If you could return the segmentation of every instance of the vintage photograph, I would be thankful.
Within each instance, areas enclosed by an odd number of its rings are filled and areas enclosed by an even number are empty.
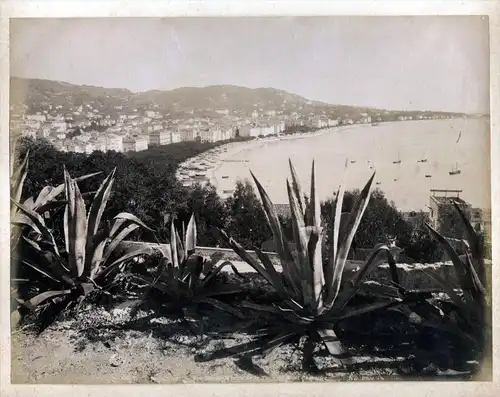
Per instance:
[[[490,48],[488,16],[392,16],[97,18],[10,18],[10,250],[11,382],[19,384],[137,384],[391,380],[486,381],[492,378],[491,272],[492,254],[490,123]]]

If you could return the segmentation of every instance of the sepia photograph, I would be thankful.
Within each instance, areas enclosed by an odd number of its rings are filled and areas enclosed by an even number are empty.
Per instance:
[[[43,18],[9,18],[10,281],[11,383],[16,384],[141,384],[376,381],[492,381],[492,226],[490,80],[490,18],[484,15],[334,16]]]

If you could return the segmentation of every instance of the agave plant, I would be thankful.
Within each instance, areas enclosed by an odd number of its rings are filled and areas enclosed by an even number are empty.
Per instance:
[[[455,270],[462,294],[458,294],[451,282],[434,273],[427,273],[432,278],[440,285],[451,300],[453,317],[447,314],[437,322],[434,319],[423,324],[447,331],[473,342],[479,346],[483,343],[484,331],[488,327],[487,310],[487,292],[484,285],[486,281],[484,265],[483,248],[480,237],[475,231],[473,227],[458,204],[453,202],[454,206],[460,217],[465,227],[467,238],[464,242],[467,248],[464,256],[460,256],[445,237],[441,235],[431,226],[426,224],[431,233],[442,246],[452,262]]]
[[[29,163],[29,150],[25,156],[19,167],[15,168],[13,162],[11,164],[11,176],[10,180],[11,196],[13,202],[11,202],[11,218],[12,222],[11,235],[11,251],[15,250],[20,239],[23,229],[21,219],[25,219],[25,215],[20,212],[14,202],[20,203],[23,195],[24,182],[27,176]],[[64,192],[65,186],[64,183],[54,187],[48,185],[42,189],[35,200],[33,196],[28,198],[22,203],[25,207],[40,214],[44,214],[51,210],[64,205],[66,201],[57,199]],[[102,172],[96,172],[79,177],[75,179],[77,183],[100,174]],[[89,194],[82,194],[84,196]]]
[[[223,296],[240,293],[241,287],[228,285],[217,282],[216,277],[224,267],[230,266],[237,275],[237,270],[231,262],[225,261],[219,264],[222,254],[216,253],[209,258],[195,254],[196,246],[197,232],[194,213],[190,219],[184,235],[184,242],[180,237],[178,230],[174,227],[174,220],[171,221],[171,233],[170,244],[161,250],[162,258],[155,277],[136,276],[143,284],[148,286],[150,291],[154,290],[159,292],[161,306],[170,312],[178,312],[188,309],[196,308],[202,305],[209,305],[241,317],[243,316],[231,306],[218,299]]]
[[[258,338],[249,343],[220,351],[210,357],[214,358],[233,355],[261,353],[304,336],[308,337],[309,347],[313,346],[322,341],[332,355],[340,357],[346,353],[334,330],[335,325],[342,320],[398,304],[400,297],[382,299],[362,306],[348,307],[349,303],[360,287],[365,276],[380,264],[381,254],[385,254],[391,268],[394,282],[398,283],[394,259],[391,254],[389,247],[383,244],[376,246],[369,258],[360,268],[359,272],[348,282],[343,284],[342,279],[350,248],[369,200],[373,181],[374,173],[361,192],[351,211],[341,214],[344,191],[342,184],[337,193],[333,223],[324,227],[321,220],[319,199],[316,193],[315,170],[314,161],[312,167],[310,195],[306,204],[295,170],[290,160],[291,184],[287,179],[287,187],[293,227],[293,235],[297,253],[292,253],[284,237],[280,223],[272,202],[258,179],[251,173],[260,195],[269,225],[273,235],[282,270],[281,274],[276,270],[267,254],[255,247],[255,251],[259,260],[254,259],[241,245],[221,230],[221,235],[238,255],[268,281],[280,297],[280,302],[273,306],[267,306],[248,303],[244,306],[254,311],[253,315],[258,319],[270,313],[272,318],[266,320],[268,325],[257,330]],[[333,239],[328,261],[323,261],[322,244],[327,231],[332,233]],[[313,348],[307,348],[304,353],[312,354]],[[312,358],[305,355],[304,359],[308,361]]]
[[[106,225],[101,228],[101,219],[108,200],[110,196],[116,170],[112,171],[103,181],[94,198],[87,215],[85,203],[76,180],[71,178],[68,172],[64,168],[64,188],[66,199],[64,218],[64,231],[65,247],[58,247],[51,230],[47,227],[43,218],[37,211],[30,207],[12,200],[22,216],[16,218],[14,223],[29,228],[32,232],[32,238],[22,236],[27,245],[19,261],[20,265],[28,266],[42,277],[43,281],[37,294],[25,300],[18,297],[17,302],[24,308],[32,310],[46,301],[61,298],[72,300],[79,300],[90,292],[107,284],[119,272],[119,266],[136,257],[150,252],[150,248],[143,248],[127,253],[110,263],[109,259],[118,246],[128,235],[139,227],[149,228],[134,215],[127,213],[121,213],[115,217],[111,229]],[[15,316],[19,318],[19,312],[14,312]]]

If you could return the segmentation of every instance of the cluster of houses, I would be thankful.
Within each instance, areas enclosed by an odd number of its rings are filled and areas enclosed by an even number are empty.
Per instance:
[[[311,130],[334,127],[339,125],[362,124],[383,121],[384,114],[378,114],[372,118],[366,112],[355,116],[347,114],[333,118],[323,114],[318,115],[313,113],[303,114],[296,112],[285,114],[281,111],[256,109],[250,114],[246,114],[242,111],[231,112],[227,109],[216,109],[207,115],[202,113],[211,109],[203,109],[199,112],[189,111],[181,115],[160,114],[156,105],[152,110],[124,109],[123,104],[104,110],[101,105],[88,104],[63,110],[61,105],[55,106],[48,104],[44,110],[29,115],[26,105],[23,109],[11,109],[11,128],[23,136],[48,139],[58,150],[86,153],[111,150],[119,152],[141,151],[153,146],[160,146],[189,141],[213,142],[229,140],[238,136],[256,138],[279,135],[294,127]],[[418,119],[438,118],[440,116],[418,116]],[[411,120],[412,116],[399,116],[399,120]]]
[[[148,110],[142,113],[135,109],[131,112],[124,112],[121,105],[115,107],[116,114],[103,116],[89,105],[77,107],[73,112],[64,112],[58,107],[33,114],[26,114],[26,112],[12,113],[11,128],[23,136],[28,136],[34,139],[41,138],[48,139],[58,150],[85,153],[113,150],[118,152],[141,151],[151,146],[160,146],[189,141],[213,142],[229,140],[236,137],[264,137],[282,134],[290,126],[302,125],[313,129],[331,127],[339,124],[339,121],[312,114],[304,116],[294,112],[290,115],[276,114],[276,111],[254,111],[251,116],[239,115],[229,115],[229,111],[217,110],[218,117],[200,117],[190,114],[183,118],[176,119],[169,115],[160,115],[156,110]]]

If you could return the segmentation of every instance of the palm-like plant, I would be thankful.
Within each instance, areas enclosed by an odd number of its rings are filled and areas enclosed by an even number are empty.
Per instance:
[[[42,216],[31,207],[12,200],[19,212],[13,222],[17,225],[28,228],[32,234],[28,237],[23,235],[23,240],[27,243],[19,263],[32,269],[41,276],[36,295],[25,299],[17,298],[18,303],[23,307],[32,310],[46,301],[62,297],[71,300],[80,299],[95,289],[105,286],[119,272],[119,266],[137,256],[150,252],[150,248],[146,247],[126,253],[109,264],[111,255],[125,238],[140,226],[152,230],[132,214],[122,213],[116,216],[112,227],[101,227],[101,219],[113,186],[115,170],[103,181],[95,196],[87,214],[84,200],[80,191],[76,180],[71,178],[65,168],[64,172],[66,203],[64,217],[64,229],[65,247],[58,247],[51,230],[47,227]],[[14,311],[15,317],[19,318],[19,313]],[[38,279],[27,282],[39,281]]]
[[[193,213],[190,219],[185,232],[184,242],[174,224],[174,220],[171,221],[171,231],[170,244],[166,245],[166,249],[161,249],[162,257],[156,277],[135,276],[151,289],[160,292],[160,305],[169,312],[179,312],[185,309],[196,308],[202,305],[209,305],[240,317],[243,316],[232,307],[218,299],[222,296],[240,293],[242,289],[237,286],[224,284],[217,282],[216,277],[224,267],[230,266],[236,274],[239,274],[231,262],[225,261],[217,265],[222,255],[218,253],[209,258],[195,254],[197,234],[195,218]]]
[[[220,231],[222,236],[237,254],[271,284],[280,297],[280,303],[274,306],[265,306],[248,303],[244,306],[253,310],[259,319],[264,314],[271,314],[272,325],[263,327],[258,330],[259,337],[252,342],[219,352],[211,358],[232,355],[262,353],[269,349],[297,339],[304,335],[309,336],[309,346],[314,346],[318,341],[322,341],[333,356],[343,356],[345,349],[337,337],[334,327],[341,320],[398,304],[400,300],[397,295],[392,300],[388,297],[370,304],[354,307],[347,306],[358,290],[364,277],[380,263],[380,254],[385,253],[391,269],[394,281],[398,282],[394,258],[386,245],[378,245],[353,279],[342,286],[342,277],[351,245],[370,197],[372,184],[375,174],[369,179],[350,212],[342,213],[342,206],[344,187],[340,187],[336,196],[335,211],[332,223],[325,228],[321,223],[319,201],[316,191],[314,161],[312,167],[310,196],[306,203],[294,168],[290,160],[292,182],[287,181],[287,187],[292,219],[294,241],[296,248],[296,254],[292,253],[284,237],[280,223],[272,202],[257,178],[251,173],[260,195],[269,225],[272,231],[282,270],[281,274],[276,270],[268,256],[256,247],[255,251],[259,261],[250,256],[238,242],[228,236],[224,231]],[[329,262],[323,261],[321,246],[327,231],[331,232],[333,242],[329,254]],[[311,354],[314,349],[305,349]],[[304,357],[307,361],[311,357]]]

